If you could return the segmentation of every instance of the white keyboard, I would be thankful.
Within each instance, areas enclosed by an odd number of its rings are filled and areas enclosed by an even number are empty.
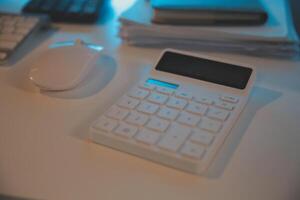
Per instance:
[[[47,17],[43,16],[30,16],[11,14],[0,13],[0,64],[6,63],[6,62],[9,58],[16,50],[27,37],[36,29],[37,29],[43,25],[47,24]]]
[[[214,88],[208,88],[203,85],[195,85],[174,80],[173,82],[166,81],[168,75],[159,79],[155,76],[144,80],[132,88],[94,122],[90,127],[90,138],[95,142],[169,166],[189,172],[199,174],[204,173],[210,164],[227,137],[238,118],[247,101],[248,96],[245,92],[241,95],[229,93],[226,89],[219,90]],[[157,75],[162,72],[153,72]]]

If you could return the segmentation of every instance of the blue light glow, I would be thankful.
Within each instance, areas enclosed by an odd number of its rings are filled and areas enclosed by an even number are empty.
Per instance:
[[[154,79],[148,79],[146,82],[149,84],[157,85],[157,86],[170,88],[172,89],[176,89],[180,86],[176,84],[175,84],[162,81]]]
[[[57,48],[61,47],[74,46],[76,45],[76,42],[72,41],[66,41],[64,42],[57,42],[50,45],[49,44],[49,48]],[[99,45],[88,43],[84,43],[87,47],[96,51],[100,51],[99,52],[103,50],[103,47]]]
[[[136,1],[137,0],[112,0],[111,3],[114,10],[117,16],[118,16],[123,12],[125,11],[133,5]]]

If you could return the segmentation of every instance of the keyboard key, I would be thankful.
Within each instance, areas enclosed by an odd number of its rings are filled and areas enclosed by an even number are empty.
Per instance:
[[[159,106],[158,105],[147,102],[142,102],[137,108],[138,111],[148,114],[154,114],[159,108]]]
[[[13,16],[7,15],[3,15],[2,17],[1,15],[1,20],[2,22],[12,20],[13,18]]]
[[[183,92],[177,92],[175,95],[176,97],[181,98],[188,100],[191,100],[193,97],[191,94]]]
[[[205,152],[205,148],[201,146],[188,142],[186,143],[185,143],[181,150],[180,151],[180,152],[182,155],[197,159],[201,159],[203,156]]]
[[[107,132],[111,132],[118,124],[119,123],[115,120],[110,119],[105,117],[102,117],[92,126],[96,129],[101,130]]]
[[[217,107],[231,111],[234,109],[234,105],[233,104],[222,101],[217,101],[215,104],[216,108]]]
[[[59,4],[55,6],[54,12],[56,12],[60,13],[64,11],[68,8],[69,5],[72,0],[59,0]]]
[[[204,117],[205,118],[202,118],[200,125],[200,129],[201,127],[204,131],[205,130],[216,133],[219,132],[222,126],[222,123],[218,121],[214,120]]]
[[[0,34],[0,41],[9,41],[16,42],[20,42],[24,37],[23,35],[15,34]]]
[[[152,145],[156,143],[159,139],[160,138],[160,134],[157,134],[159,133],[146,129],[144,129],[140,131],[135,137],[136,140],[143,143],[150,145]]]
[[[162,87],[158,87],[157,86],[156,91],[163,94],[169,95],[173,94],[174,90],[172,89]]]
[[[30,33],[31,29],[29,28],[24,28],[26,27],[20,28],[17,27],[15,31],[15,33],[23,35],[26,35]]]
[[[129,116],[126,118],[126,122],[128,122],[128,123],[140,126],[142,126],[148,121],[149,117],[147,115],[134,111],[132,112],[131,112]]]
[[[27,24],[30,23],[34,24],[38,23],[39,19],[35,17],[29,16],[30,17],[26,17],[24,22]]]
[[[123,119],[128,115],[129,111],[125,109],[115,106],[112,106],[109,110],[106,115],[109,117],[113,118],[114,119],[121,120]]]
[[[168,98],[168,96],[154,92],[147,98],[150,102],[160,104],[164,104]]]
[[[222,97],[221,95],[221,100],[226,101],[232,103],[238,103],[239,99],[238,97],[231,96],[227,95],[223,95]]]
[[[93,5],[86,5],[83,10],[84,13],[87,14],[94,14],[97,10],[97,8]]]
[[[117,134],[115,135],[121,136],[126,138],[130,138],[134,136],[138,130],[137,127],[124,123],[121,123],[114,132]]]
[[[23,23],[24,22],[26,18],[22,16],[16,16],[14,17],[16,21],[16,24]]]
[[[13,26],[8,26],[10,27],[4,26],[3,27],[1,30],[2,33],[5,34],[10,34],[14,32],[15,31],[15,27]]]
[[[37,24],[35,23],[31,23],[27,22],[27,23],[22,22],[18,22],[15,27],[18,29],[18,28],[21,29],[22,28],[31,29]]]
[[[169,108],[165,106],[164,107],[160,109],[157,115],[162,118],[170,120],[175,120],[179,113],[179,111],[175,109]]]
[[[190,137],[190,141],[196,143],[204,145],[209,145],[213,142],[214,138],[214,136],[210,133],[200,129],[194,129],[192,132],[192,136]]]
[[[178,109],[182,109],[186,106],[187,102],[186,100],[178,98],[172,97],[171,97],[167,103],[166,105],[170,107],[176,108]]]
[[[52,10],[52,8],[56,2],[55,0],[45,0],[40,8],[42,12],[51,12]]]
[[[150,121],[147,123],[146,127],[153,130],[161,132],[164,132],[166,130],[170,123],[166,120],[164,120],[154,116],[155,117],[152,117]]]
[[[192,102],[194,103],[191,103],[187,106],[186,111],[194,114],[201,115],[205,115],[206,112],[208,108],[208,106],[202,104],[196,103]]]
[[[188,137],[190,133],[191,129],[188,128],[184,126],[174,123],[173,123],[169,129],[168,128],[167,132],[161,140],[159,141],[158,146],[163,149],[170,151],[175,152],[178,150]]]
[[[17,46],[17,42],[12,41],[8,41],[0,40],[0,49],[12,50]]]
[[[147,95],[148,97],[149,91],[143,89],[137,88],[136,87],[134,88],[129,92],[129,96],[139,99],[144,99]]]
[[[8,27],[8,26],[12,27],[16,24],[16,20],[15,22],[14,18],[9,19],[11,20],[6,20],[2,23],[3,25]]]
[[[229,114],[229,112],[222,109],[218,109],[218,108],[211,107],[208,112],[207,115],[208,117],[219,120],[224,121],[228,118]]]
[[[127,97],[129,96],[125,96],[123,97],[122,97],[120,101],[118,103],[119,106],[122,107],[130,109],[134,109],[139,103],[139,100],[133,98]]]
[[[190,126],[196,126],[200,120],[200,117],[192,114],[190,114],[186,112],[182,112],[178,118],[177,121],[180,123]]]
[[[81,11],[82,7],[82,5],[75,3],[77,4],[73,4],[68,8],[68,12],[73,13],[79,13]]]

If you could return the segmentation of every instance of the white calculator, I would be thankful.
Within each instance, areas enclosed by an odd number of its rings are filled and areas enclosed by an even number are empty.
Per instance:
[[[171,49],[167,49],[161,55],[158,61],[147,78],[142,80],[127,92],[113,105],[96,119],[90,126],[90,137],[93,142],[103,145],[165,165],[196,174],[201,174],[205,172],[213,161],[237,120],[240,114],[245,106],[255,78],[255,68],[235,62]]]

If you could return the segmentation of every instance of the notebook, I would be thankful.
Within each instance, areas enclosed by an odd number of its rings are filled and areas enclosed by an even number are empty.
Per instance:
[[[154,23],[166,24],[187,25],[210,25],[257,25],[265,23],[267,19],[267,14],[264,9],[260,1],[260,0],[191,0],[152,0],[151,4],[154,9],[154,15],[152,19]]]

